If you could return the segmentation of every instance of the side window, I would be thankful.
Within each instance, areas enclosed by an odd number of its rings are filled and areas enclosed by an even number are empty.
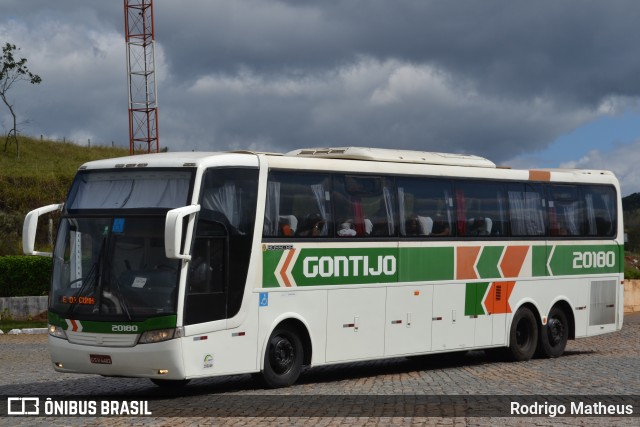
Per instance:
[[[434,237],[452,235],[453,203],[450,181],[419,178],[399,178],[397,182],[397,190],[400,221],[399,228],[401,236],[413,237],[417,236]]]
[[[334,180],[334,197],[335,235],[339,237],[382,237],[395,236],[397,228],[397,212],[393,179],[379,176],[345,175],[335,175]]]
[[[509,223],[512,236],[544,236],[546,233],[546,222],[544,193],[541,185],[521,183],[507,185],[507,194],[509,209]]]
[[[327,237],[332,234],[331,213],[330,180],[329,175],[325,174],[290,172],[272,172],[267,183],[267,192],[263,233],[263,237],[302,238]]]
[[[584,199],[585,215],[586,219],[585,224],[585,233],[587,236],[610,237],[615,236],[617,227],[616,214],[616,196],[614,187],[590,185],[581,187],[582,198]]]
[[[455,186],[456,216],[456,228],[459,236],[468,237],[495,237],[508,235],[508,224],[506,220],[506,210],[503,186],[497,183],[477,181],[458,181]]]
[[[578,187],[574,185],[551,185],[549,188],[550,192],[549,209],[549,228],[551,236],[578,236],[582,234],[585,227],[584,218],[584,202],[579,199],[578,191]]]
[[[227,169],[211,169],[206,172],[203,182],[203,189],[201,199],[202,209],[208,211],[224,224],[232,235],[253,235],[257,193],[257,169],[229,168]]]

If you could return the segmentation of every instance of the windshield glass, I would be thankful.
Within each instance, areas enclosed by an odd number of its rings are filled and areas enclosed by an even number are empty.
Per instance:
[[[62,217],[54,257],[52,289],[50,299],[50,310],[68,318],[115,320],[141,320],[149,317],[176,313],[176,305],[179,261],[166,259],[164,247],[164,224],[165,218],[163,214],[156,216],[135,217],[117,216],[87,217]]]
[[[132,170],[118,169],[111,171],[83,171],[79,172],[73,183],[66,206],[66,210],[93,209],[124,209],[147,208],[172,208],[187,205],[192,174],[192,170],[168,170],[138,169]]]

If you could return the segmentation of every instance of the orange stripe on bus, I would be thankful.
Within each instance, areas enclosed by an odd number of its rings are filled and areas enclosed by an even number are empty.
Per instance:
[[[508,301],[516,282],[512,281],[507,282],[495,282],[491,283],[491,287],[484,302],[484,305],[488,314],[502,314],[511,313],[511,308]]]
[[[508,246],[505,251],[500,267],[505,278],[509,278],[518,277],[524,263],[526,257],[529,250],[529,246]]]
[[[469,279],[476,279],[478,278],[474,268],[481,247],[467,247],[461,246],[457,248],[457,256],[456,260],[457,264],[456,269],[456,277],[458,280]]]
[[[291,287],[291,284],[287,275],[286,276],[286,272],[293,257],[295,253],[295,249],[290,249],[292,250],[289,250],[286,258],[282,268],[280,272],[281,277],[286,287]]]
[[[529,171],[529,180],[536,181],[550,181],[551,177],[551,175],[550,171],[530,170]]]

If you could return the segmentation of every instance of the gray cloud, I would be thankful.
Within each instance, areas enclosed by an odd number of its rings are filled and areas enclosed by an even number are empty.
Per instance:
[[[174,29],[158,37],[173,53],[170,65],[182,75],[189,76],[203,69],[234,73],[238,65],[250,66],[258,72],[333,68],[340,64],[353,62],[357,56],[364,55],[384,60],[389,58],[438,66],[457,78],[472,78],[484,90],[518,97],[550,94],[576,102],[588,101],[597,106],[604,94],[629,92],[629,77],[638,67],[638,61],[629,55],[638,32],[633,10],[639,8],[632,1],[526,2],[491,1],[473,2],[344,0],[313,2],[298,1],[280,2],[249,1],[237,2],[213,2],[201,0],[188,2],[191,7],[184,7],[184,2],[157,6],[158,27]],[[639,90],[636,84],[631,86],[634,94]]]
[[[640,162],[640,141],[637,141],[629,146],[616,146],[609,152],[604,152],[600,150],[591,150],[579,159],[561,164],[560,167],[600,170],[611,170],[615,171],[621,185],[621,192],[623,196],[631,194],[638,191],[638,183],[640,183],[640,171],[637,166]]]

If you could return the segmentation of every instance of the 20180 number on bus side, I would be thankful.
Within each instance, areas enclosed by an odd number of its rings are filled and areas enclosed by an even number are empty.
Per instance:
[[[619,185],[612,172],[587,170],[515,170],[499,168],[485,158],[463,155],[350,147],[299,150],[281,155],[251,152],[154,154],[90,162],[80,167],[65,202],[36,209],[26,216],[23,233],[24,253],[54,257],[49,303],[49,350],[56,371],[149,378],[158,385],[182,385],[192,378],[260,372],[268,387],[291,386],[305,366],[476,349],[500,349],[514,360],[561,356],[568,340],[620,330],[623,320],[623,226]],[[39,217],[52,212],[61,213],[53,254],[35,250]]]

